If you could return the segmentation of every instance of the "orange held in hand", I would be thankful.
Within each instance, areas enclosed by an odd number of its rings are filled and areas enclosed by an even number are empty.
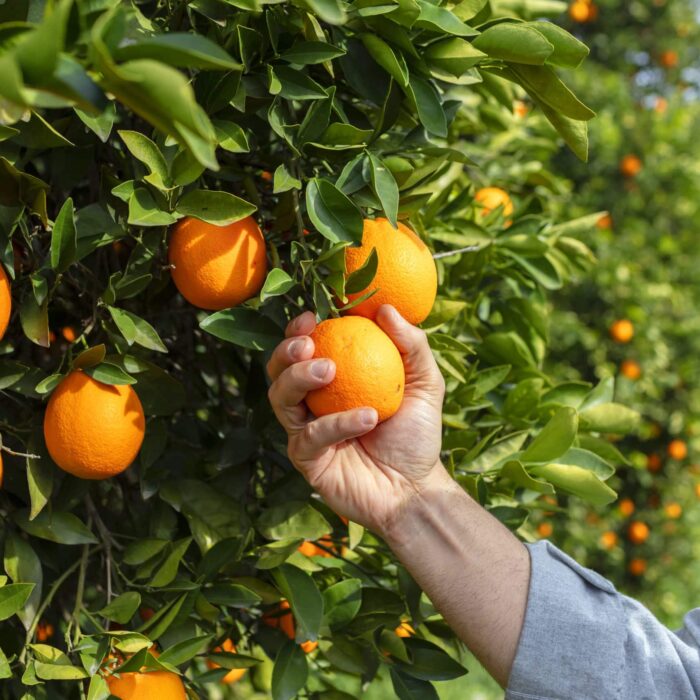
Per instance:
[[[12,303],[10,282],[4,267],[0,263],[0,340],[2,339],[7,329],[11,315]]]
[[[626,177],[630,178],[635,177],[641,172],[643,165],[639,157],[632,154],[628,154],[623,157],[620,163],[620,172]]]
[[[622,343],[626,343],[630,342],[634,335],[634,327],[630,320],[625,319],[621,319],[614,322],[610,327],[609,332],[611,337],[615,342]]]
[[[256,295],[263,285],[267,271],[267,266],[264,237],[257,223],[250,216],[227,226],[216,226],[192,217],[186,217],[175,225],[169,242],[169,260],[173,267],[172,274],[173,280],[180,293],[193,305],[206,310],[219,310],[235,306]]]
[[[673,459],[678,460],[682,460],[686,458],[688,454],[688,449],[686,444],[683,440],[677,439],[673,439],[669,444],[667,450],[669,456]]]
[[[399,409],[403,398],[405,379],[404,367],[400,353],[392,341],[377,324],[363,317],[348,316],[322,321],[311,334],[315,347],[314,358],[330,358],[336,365],[335,378],[326,386],[308,393],[306,399],[307,405],[316,417],[362,407],[372,407],[377,410],[380,422],[389,418]]]
[[[487,216],[499,207],[502,207],[502,215],[506,218],[505,227],[511,226],[512,222],[508,217],[512,215],[514,208],[512,201],[508,193],[503,189],[496,187],[487,187],[478,190],[475,194],[475,201],[480,205],[480,215],[482,218]]]
[[[231,669],[221,680],[222,683],[229,684],[235,683],[245,675],[247,669],[243,668],[239,668],[237,669]],[[223,652],[236,653],[236,647],[231,639],[226,639],[221,646],[214,648],[213,652]],[[207,666],[211,669],[217,669],[222,667],[220,665],[208,659]]]
[[[288,601],[283,600],[276,609],[263,615],[262,622],[269,627],[280,629],[289,639],[294,640],[296,635],[295,621]],[[317,648],[319,642],[313,641],[306,641],[300,645],[303,651],[308,654]]]
[[[644,523],[640,521],[634,521],[629,525],[628,532],[628,539],[634,544],[642,544],[649,538],[649,527]]]
[[[437,291],[437,270],[430,250],[425,244],[409,227],[400,222],[396,230],[386,218],[364,219],[362,242],[359,247],[349,247],[344,251],[347,276],[360,269],[365,263],[374,249],[378,257],[376,274],[368,287],[358,292],[346,294],[350,303],[371,290],[378,289],[372,296],[346,312],[351,315],[363,316],[374,320],[379,307],[385,304],[392,304],[406,320],[415,325],[424,321],[432,309]]]
[[[145,434],[145,418],[141,403],[134,389],[130,385],[112,386],[97,381],[79,369],[68,374],[54,391],[48,404],[44,419],[44,435],[49,453],[58,466],[70,474],[85,479],[105,479],[120,473],[129,467],[139,452]]]

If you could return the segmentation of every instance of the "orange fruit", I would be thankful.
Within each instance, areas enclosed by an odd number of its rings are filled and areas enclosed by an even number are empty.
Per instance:
[[[152,671],[148,672],[140,671],[107,676],[106,681],[110,694],[118,697],[122,700],[168,700],[187,700],[185,688],[180,676],[174,673],[165,671]]]
[[[506,220],[503,226],[507,227],[511,225],[512,221],[508,217],[514,212],[514,207],[511,199],[508,193],[503,189],[496,187],[486,187],[478,190],[475,194],[475,201],[480,205],[480,215],[482,219],[487,216],[498,207],[502,207],[502,213]]]
[[[657,472],[661,469],[662,465],[662,460],[658,454],[649,454],[647,458],[646,466],[647,470],[653,473]]]
[[[74,343],[78,336],[74,328],[70,326],[67,326],[61,329],[61,334],[65,340],[69,343]]]
[[[664,509],[666,516],[670,519],[677,519],[681,517],[682,513],[682,508],[680,504],[676,502],[673,502],[666,505]]]
[[[597,228],[607,230],[612,228],[613,224],[612,217],[608,214],[603,214],[597,222]]]
[[[10,282],[4,268],[0,263],[0,340],[2,339],[7,329],[9,323],[12,307],[11,291]]]
[[[589,15],[587,21],[592,22],[598,18],[599,14],[599,9],[597,5],[589,1]]]
[[[626,343],[630,342],[634,335],[634,327],[630,320],[625,319],[621,319],[615,321],[610,327],[609,331],[610,335],[615,342],[622,343]]]
[[[329,535],[321,538],[318,541],[323,547],[318,546],[317,544],[311,541],[305,541],[299,546],[297,551],[304,555],[309,557],[314,556],[320,556],[329,558],[333,558],[333,554],[326,550],[335,550],[334,544]]]
[[[639,379],[641,375],[641,367],[636,361],[632,360],[625,360],[621,363],[620,370],[621,374],[630,380],[635,381]]]
[[[623,516],[628,517],[633,514],[635,510],[635,506],[632,500],[628,498],[623,498],[620,502],[618,506],[620,512]]]
[[[178,290],[192,305],[209,310],[219,310],[235,306],[256,295],[263,285],[267,271],[267,264],[264,237],[258,225],[250,216],[227,226],[216,226],[192,217],[185,217],[174,226],[169,245],[169,259],[172,266],[172,278]]]
[[[605,549],[609,550],[616,546],[618,541],[618,537],[616,533],[612,531],[606,531],[601,535],[600,540],[601,546]]]
[[[72,372],[64,378],[51,395],[44,418],[44,435],[49,453],[58,466],[70,474],[85,479],[104,479],[118,474],[128,468],[139,452],[145,433],[145,420],[142,405],[134,389],[130,385],[115,386],[102,384],[80,370]]]
[[[222,683],[229,684],[235,683],[245,675],[247,669],[243,668],[239,668],[237,669],[231,669],[221,680]],[[214,652],[225,652],[236,653],[236,647],[231,639],[226,639],[221,646],[214,647]],[[216,669],[221,667],[220,665],[208,659],[207,666],[211,669]]]
[[[416,634],[415,630],[407,621],[403,621],[394,630],[396,635],[402,638],[407,638],[412,636]]]
[[[306,403],[315,416],[321,416],[360,407],[372,407],[377,410],[380,422],[389,418],[399,409],[403,398],[405,379],[404,367],[400,353],[390,338],[372,321],[358,315],[326,320],[320,323],[311,335],[315,345],[314,358],[329,358],[335,362],[336,372],[334,379],[327,386],[307,393]]]
[[[628,539],[634,544],[642,544],[647,540],[650,532],[649,527],[644,522],[638,521],[632,521],[628,528]]]
[[[144,606],[139,609],[139,614],[143,621],[146,622],[150,620],[155,614],[155,611],[150,607]]]
[[[664,50],[660,55],[660,62],[663,67],[668,68],[673,68],[678,66],[679,58],[677,52],[672,50]]]
[[[520,118],[524,118],[529,113],[529,108],[527,104],[521,100],[515,100],[513,110],[515,115]]]
[[[682,460],[686,458],[688,454],[687,444],[683,440],[677,439],[673,439],[669,444],[667,450],[669,457],[676,460]]]
[[[553,532],[553,527],[551,523],[546,521],[539,524],[537,528],[537,531],[540,537],[547,538],[551,536]]]
[[[289,639],[294,640],[296,635],[295,621],[288,601],[285,600],[280,603],[278,607],[269,613],[264,614],[262,618],[263,623],[270,627],[280,629]],[[318,645],[318,641],[307,641],[300,644],[303,651],[307,654],[316,649]]]
[[[372,296],[346,312],[350,315],[363,316],[374,320],[379,307],[384,304],[392,304],[406,320],[413,324],[419,324],[428,316],[433,306],[437,292],[437,271],[430,249],[408,226],[400,222],[395,230],[387,218],[364,219],[361,246],[345,248],[345,261],[347,276],[363,266],[374,248],[378,257],[377,269],[373,280],[365,290],[346,295],[351,303],[370,290],[378,289]]]
[[[37,641],[41,643],[45,642],[51,638],[54,634],[55,630],[52,624],[42,621],[37,625],[35,636]]]
[[[570,4],[568,14],[571,19],[576,22],[581,23],[588,21],[590,14],[590,9],[589,5],[581,0],[577,0]]]
[[[262,171],[261,173],[261,177],[264,181],[268,182],[272,182],[273,180],[273,174],[269,171]]]
[[[620,170],[623,175],[630,178],[637,176],[641,172],[643,165],[639,157],[632,154],[628,154],[623,157],[620,163]]]
[[[700,499],[700,483],[696,484],[695,483],[694,490],[696,498]]]
[[[640,576],[644,574],[647,568],[647,564],[646,560],[640,558],[636,558],[631,560],[629,564],[628,569],[631,574],[635,576]]]
[[[668,107],[668,100],[663,97],[657,97],[654,103],[654,109],[657,113],[662,114],[666,112]]]

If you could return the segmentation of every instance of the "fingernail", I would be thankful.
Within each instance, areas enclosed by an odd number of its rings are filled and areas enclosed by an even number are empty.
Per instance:
[[[370,426],[375,424],[377,420],[377,414],[375,410],[370,408],[371,409],[362,409],[360,412],[360,420],[363,425]]]
[[[314,377],[319,379],[323,379],[327,374],[329,370],[330,365],[328,360],[324,359],[313,362],[311,368],[311,372]]]
[[[288,351],[290,356],[293,358],[297,358],[302,354],[305,343],[305,340],[301,339],[297,339],[292,341],[289,345]]]

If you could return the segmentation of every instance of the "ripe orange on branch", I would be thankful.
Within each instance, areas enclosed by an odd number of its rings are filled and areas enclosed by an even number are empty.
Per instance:
[[[280,629],[289,639],[294,640],[296,636],[296,624],[288,601],[283,600],[276,609],[263,615],[262,622],[269,627]],[[317,648],[319,642],[310,640],[300,644],[303,651],[308,654]]]
[[[316,417],[362,407],[376,408],[380,421],[388,419],[399,409],[403,398],[405,379],[404,367],[400,353],[392,341],[378,325],[366,318],[357,315],[322,321],[310,335],[315,345],[314,358],[330,358],[337,365],[334,379],[326,387],[308,392],[306,399],[307,405]]]
[[[635,177],[641,172],[643,165],[641,159],[637,156],[633,154],[629,154],[624,156],[620,162],[620,172],[626,177],[630,178]]]
[[[688,454],[688,449],[686,444],[683,440],[679,439],[673,439],[669,444],[667,448],[668,455],[673,459],[678,460],[682,460],[686,458]]]
[[[627,319],[621,319],[615,321],[610,327],[609,332],[612,339],[616,342],[624,344],[630,342],[634,335],[634,325]]]
[[[11,315],[12,303],[10,282],[4,268],[0,263],[0,340],[2,339],[7,329]]]
[[[648,539],[650,531],[648,525],[641,521],[633,521],[628,528],[628,539],[634,544],[642,544]]]
[[[619,503],[618,508],[620,512],[624,517],[628,517],[633,514],[635,510],[635,506],[633,501],[628,498],[623,498]]]
[[[678,66],[679,60],[678,53],[673,50],[666,50],[661,53],[659,58],[661,65],[665,68],[674,68]]]
[[[83,371],[72,372],[64,378],[51,395],[44,418],[44,436],[49,453],[58,466],[70,474],[85,479],[105,479],[120,473],[129,467],[139,452],[145,433],[145,418],[141,403],[134,389],[128,385],[113,386],[98,382]]]
[[[640,576],[645,573],[647,568],[647,564],[646,560],[639,558],[633,558],[629,564],[628,569],[631,574],[635,576]]]
[[[625,360],[621,363],[620,370],[621,374],[627,378],[633,381],[638,380],[641,376],[641,367],[636,361],[627,359],[629,360]]]
[[[618,535],[613,531],[606,531],[601,535],[600,540],[601,546],[605,549],[609,550],[616,546],[618,541]]]
[[[513,221],[508,218],[512,215],[514,208],[513,203],[508,193],[503,189],[496,187],[486,187],[478,190],[475,194],[475,200],[480,206],[480,215],[482,218],[487,216],[499,207],[502,207],[502,211],[503,215],[506,220],[504,226],[509,227]]]
[[[243,668],[238,668],[236,669],[231,669],[221,680],[222,683],[229,684],[235,683],[245,675],[247,669]],[[226,639],[221,646],[215,647],[213,651],[216,652],[223,652],[236,653],[236,649],[235,645],[231,639]],[[211,669],[217,669],[222,667],[213,661],[207,661],[207,666]]]
[[[653,453],[648,455],[646,465],[647,470],[653,473],[657,472],[661,469],[662,465],[662,461],[659,455]]]
[[[250,216],[227,226],[216,226],[192,217],[185,217],[174,226],[169,244],[169,259],[172,266],[172,278],[178,290],[193,305],[206,310],[219,310],[235,306],[256,295],[263,285],[267,271],[267,263],[264,237],[257,223]]]
[[[110,694],[124,700],[188,700],[184,685],[179,675],[166,671],[140,671],[107,676],[106,681]]]
[[[428,316],[433,306],[437,291],[437,273],[435,264],[430,250],[414,231],[399,221],[396,230],[386,218],[364,219],[361,246],[345,248],[345,261],[347,276],[356,271],[364,265],[374,249],[378,257],[377,269],[373,280],[366,289],[347,295],[350,302],[359,298],[369,290],[378,289],[372,296],[346,312],[351,315],[363,316],[374,320],[379,307],[385,304],[392,304],[406,320],[413,324],[419,324]]]
[[[676,502],[673,502],[666,505],[664,509],[666,516],[670,519],[677,519],[681,517],[682,513],[682,508],[680,504]]]

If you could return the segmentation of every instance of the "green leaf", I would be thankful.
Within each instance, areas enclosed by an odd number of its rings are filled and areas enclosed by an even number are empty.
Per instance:
[[[5,654],[1,648],[0,650],[0,680],[8,679],[12,677],[12,670],[7,658]]]
[[[73,202],[71,198],[68,198],[61,209],[54,225],[51,238],[51,266],[58,272],[64,272],[71,264],[75,259],[77,247],[77,236],[75,223]]]
[[[427,640],[415,638],[408,638],[404,640],[411,659],[411,664],[397,663],[397,667],[405,673],[417,679],[431,681],[442,681],[451,680],[465,675],[467,671],[463,666],[449,656],[442,648]]]
[[[159,189],[166,189],[170,179],[167,164],[163,155],[157,145],[149,138],[140,132],[132,131],[122,130],[118,132],[131,154],[138,160],[145,164],[149,171],[149,175],[144,179]]]
[[[246,133],[244,129],[234,122],[222,120],[215,120],[212,122],[215,129],[217,141],[220,147],[226,151],[232,153],[244,153],[250,151],[250,147]]]
[[[289,563],[285,563],[272,572],[276,583],[288,601],[297,623],[297,639],[301,641],[313,640],[317,639],[323,615],[323,598],[312,577],[305,572]]]
[[[367,50],[374,60],[391,75],[398,84],[404,88],[408,86],[409,73],[403,54],[397,52],[388,44],[382,39],[374,34],[364,33],[359,36]]]
[[[375,247],[372,250],[360,267],[349,275],[345,282],[345,290],[346,294],[357,294],[367,289],[370,285],[375,277],[378,265],[378,257]]]
[[[273,193],[278,194],[294,189],[301,189],[301,181],[290,173],[285,164],[282,164],[277,167],[274,173],[273,186]]]
[[[11,584],[0,587],[0,621],[5,620],[17,613],[22,609],[28,600],[34,588],[34,584],[30,583],[20,583],[18,584]]]
[[[185,639],[167,648],[158,658],[159,662],[170,664],[174,666],[179,666],[191,660],[192,658],[206,649],[212,639],[212,635],[200,635],[189,639]]]
[[[180,563],[192,541],[192,538],[186,538],[172,544],[172,548],[159,568],[151,580],[149,585],[157,588],[167,586],[176,578]]]
[[[393,174],[377,156],[368,152],[368,158],[370,165],[370,171],[372,188],[382,205],[385,215],[395,229],[397,226],[397,221],[399,201],[399,193],[398,186]]]
[[[396,667],[392,665],[390,672],[393,688],[396,695],[399,700],[438,700],[438,696],[433,686],[428,682],[414,678],[402,672]]]
[[[581,161],[588,162],[588,126],[586,121],[575,120],[566,117],[537,99],[538,104],[547,118],[563,139],[572,151]]]
[[[271,350],[283,339],[283,332],[271,319],[254,310],[242,307],[237,307],[212,314],[200,322],[200,328],[210,334],[227,342],[254,350]]]
[[[110,306],[107,306],[108,310],[119,330],[129,345],[136,344],[151,350],[158,352],[168,353],[168,351],[159,336],[156,330],[145,320],[125,310]]]
[[[427,0],[415,0],[420,12],[414,26],[417,28],[425,28],[440,34],[446,33],[458,36],[477,36],[479,32],[461,21],[458,17],[449,10],[444,7],[433,4]]]
[[[272,677],[272,700],[292,700],[305,685],[308,675],[308,666],[305,654],[298,645],[291,641],[286,641],[280,649],[276,657]]]
[[[168,544],[168,540],[158,539],[142,539],[129,544],[124,551],[123,560],[125,564],[135,566],[143,563],[159,554]]]
[[[554,51],[554,47],[543,34],[533,27],[523,23],[503,22],[488,28],[471,42],[475,48],[493,58],[522,64],[543,65],[547,59]]]
[[[208,223],[220,226],[226,226],[238,221],[250,215],[256,211],[256,206],[238,197],[227,192],[207,190],[194,190],[187,193],[178,201],[177,210],[179,214],[195,217]]]
[[[60,544],[69,545],[94,544],[97,540],[90,530],[86,527],[78,517],[71,513],[53,509],[51,512],[45,510],[38,514],[33,520],[28,519],[29,513],[27,509],[17,510],[13,515],[13,519],[20,528],[32,536]]]
[[[138,592],[132,591],[127,591],[117,597],[96,613],[102,617],[120,624],[127,624],[136,612],[141,604],[141,596]]]
[[[129,216],[128,217],[128,223],[134,226],[152,227],[157,226],[168,226],[178,220],[174,215],[164,209],[165,203],[159,204],[149,190],[142,186],[137,186],[130,195],[128,201]]]
[[[52,494],[55,468],[46,448],[41,433],[34,433],[27,445],[28,454],[37,456],[27,457],[27,480],[30,499],[30,510],[29,519],[33,519],[43,510]]]
[[[39,558],[29,543],[12,532],[9,532],[5,543],[4,562],[5,571],[14,583],[26,583],[34,585],[31,594],[17,614],[26,629],[29,629],[39,608],[42,598],[43,572]]]
[[[361,585],[360,579],[349,578],[329,586],[323,593],[325,615],[324,622],[334,631],[341,629],[352,621],[359,612],[362,600]]]
[[[540,462],[551,461],[564,454],[572,445],[576,437],[578,426],[578,415],[575,409],[568,407],[563,407],[555,413],[551,419],[530,444],[521,456],[523,462]]]
[[[118,386],[131,384],[135,384],[137,380],[129,374],[121,367],[111,362],[103,362],[99,364],[85,369],[84,371],[95,380],[108,385],[116,385]]]
[[[446,116],[439,96],[433,84],[429,81],[415,75],[410,75],[409,90],[421,123],[429,133],[443,138],[447,136],[447,125]]]
[[[551,484],[544,481],[533,478],[526,470],[520,461],[516,460],[511,460],[506,463],[501,470],[500,474],[502,478],[507,479],[519,487],[541,493],[550,494],[554,494],[554,489]]]
[[[605,505],[617,500],[617,494],[608,486],[593,472],[583,467],[565,464],[552,463],[547,465],[535,466],[530,470],[533,475],[544,479],[553,484],[556,488],[573,494],[595,505]]]
[[[290,48],[281,54],[281,58],[291,63],[303,65],[324,63],[345,54],[344,50],[325,42],[317,41],[301,41],[296,43]]]
[[[610,433],[628,433],[633,431],[638,425],[640,421],[640,416],[638,412],[626,406],[615,403],[602,403],[585,409],[580,412],[581,424],[584,429],[591,431]]]
[[[256,522],[257,529],[266,539],[280,540],[294,538],[299,538],[307,540],[315,540],[328,534],[332,529],[330,524],[317,509],[313,508],[308,502],[290,500],[270,507],[264,510]]]
[[[201,34],[174,32],[156,34],[122,46],[115,51],[114,56],[118,61],[126,61],[136,59],[151,59],[177,67],[196,68],[204,70],[237,70],[243,67],[236,61],[220,46]]]
[[[263,302],[270,298],[282,295],[289,291],[294,286],[295,282],[285,271],[280,268],[274,268],[269,271],[266,279],[260,294],[260,300]]]
[[[107,700],[110,696],[109,689],[105,680],[101,675],[93,675],[90,680],[87,696],[86,700]]]
[[[348,197],[334,185],[326,180],[314,178],[306,186],[306,203],[308,215],[316,228],[324,237],[333,243],[337,243],[341,241],[361,242],[363,229],[363,221],[362,214]]]
[[[285,99],[290,100],[310,100],[325,99],[328,95],[322,86],[301,71],[282,65],[277,65],[270,69],[272,73],[279,83],[279,87],[278,94]]]
[[[533,27],[545,37],[553,47],[553,51],[547,58],[548,63],[566,68],[577,69],[590,52],[588,47],[565,30],[552,22],[538,21],[529,23],[528,26]]]

